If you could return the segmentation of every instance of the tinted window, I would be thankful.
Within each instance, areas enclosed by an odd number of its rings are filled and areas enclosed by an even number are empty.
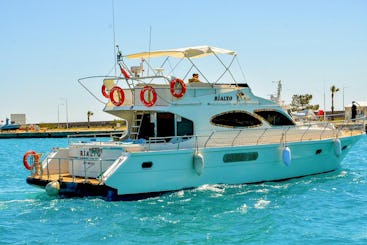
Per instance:
[[[261,125],[261,121],[248,113],[243,111],[231,111],[233,112],[229,112],[221,114],[215,116],[211,119],[211,123],[212,123],[218,126],[231,127],[252,127]]]
[[[294,124],[294,122],[283,114],[277,111],[273,110],[263,110],[259,111],[255,111],[255,113],[263,118],[270,124],[274,126],[295,125]]]
[[[177,122],[177,136],[193,135],[193,122],[190,120],[182,117],[181,120],[182,121]]]
[[[258,157],[258,153],[256,152],[248,152],[246,153],[233,153],[225,154],[223,157],[223,162],[227,162],[225,163],[232,162],[251,161],[256,160]]]

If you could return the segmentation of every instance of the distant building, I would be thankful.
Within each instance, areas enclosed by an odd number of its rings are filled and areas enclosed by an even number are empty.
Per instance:
[[[16,124],[25,125],[26,123],[26,114],[11,114],[10,116],[10,120],[12,124]]]

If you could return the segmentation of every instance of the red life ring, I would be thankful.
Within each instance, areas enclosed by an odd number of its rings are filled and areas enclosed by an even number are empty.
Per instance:
[[[34,151],[30,150],[31,151],[28,151],[24,154],[23,159],[23,163],[26,169],[31,170],[32,170],[32,169],[34,165],[34,164],[39,163],[39,159],[40,159],[39,155]],[[32,165],[29,164],[28,159],[29,156],[33,156],[34,157],[34,161]]]
[[[112,103],[116,106],[121,106],[123,104],[125,97],[123,89],[117,86],[115,86],[110,90],[109,97]],[[115,92],[117,92],[117,94],[118,100],[115,99]]]
[[[141,90],[140,95],[140,99],[145,106],[150,107],[154,105],[156,103],[157,99],[157,94],[155,90],[152,86],[146,86]],[[145,99],[145,94],[148,90],[148,100]]]
[[[104,83],[101,88],[102,94],[105,98],[109,98],[109,95],[106,91],[106,87]]]
[[[177,79],[173,79],[170,83],[170,91],[172,95],[173,96],[177,98],[182,98],[186,91],[186,86],[183,80],[176,78]],[[176,92],[178,90],[181,92]]]

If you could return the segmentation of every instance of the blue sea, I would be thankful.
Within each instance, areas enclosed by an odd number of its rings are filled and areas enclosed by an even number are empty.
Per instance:
[[[280,182],[271,182],[247,185],[207,185],[196,189],[180,191],[154,198],[131,202],[107,202],[97,198],[83,198],[61,199],[47,196],[44,190],[30,186],[24,182],[29,172],[23,167],[22,158],[24,153],[30,149],[46,153],[56,146],[61,147],[68,145],[67,139],[0,139],[0,244],[219,244],[367,244],[367,138],[365,137],[351,150],[338,171]]]

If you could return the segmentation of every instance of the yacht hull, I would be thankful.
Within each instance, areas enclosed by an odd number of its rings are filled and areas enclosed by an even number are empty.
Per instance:
[[[335,151],[335,145],[334,140],[329,140],[291,143],[287,146],[291,149],[292,155],[291,163],[288,167],[282,158],[282,147],[278,144],[255,146],[243,146],[199,149],[205,162],[201,175],[198,174],[194,166],[194,158],[195,150],[190,149],[160,152],[146,152],[132,153],[120,167],[105,182],[105,184],[118,190],[118,195],[152,192],[177,190],[196,187],[206,184],[231,184],[254,183],[268,181],[274,181],[333,171],[340,167],[340,163],[350,148],[361,136],[355,136],[341,139],[342,152],[339,156]],[[224,156],[236,156],[247,153],[258,155],[257,160],[237,161],[235,157],[231,162],[223,162]],[[149,168],[142,168],[142,164],[149,161],[153,165]]]

